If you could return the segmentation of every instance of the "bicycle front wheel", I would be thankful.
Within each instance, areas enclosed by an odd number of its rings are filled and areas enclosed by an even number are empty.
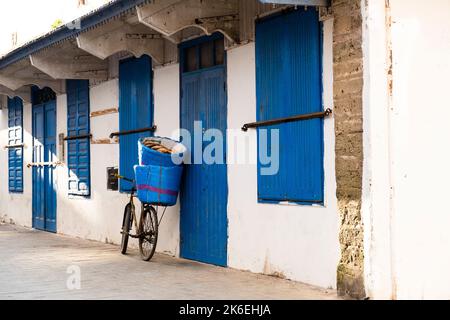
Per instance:
[[[131,229],[133,216],[132,213],[132,208],[131,204],[129,204],[125,207],[124,214],[123,222],[122,227],[122,235],[121,248],[121,252],[122,254],[126,254],[127,250],[129,237],[129,233]]]
[[[140,234],[139,241],[139,245],[141,257],[144,261],[149,261],[153,256],[155,252],[157,243],[158,235],[158,218],[157,213],[154,207],[147,205],[145,205],[142,210],[140,222],[139,226]]]

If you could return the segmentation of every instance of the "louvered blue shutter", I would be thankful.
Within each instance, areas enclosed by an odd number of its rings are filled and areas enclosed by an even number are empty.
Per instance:
[[[132,58],[121,61],[119,69],[119,79],[120,97],[119,106],[120,132],[150,128],[153,124],[152,82],[152,62],[149,56],[145,55],[139,58]],[[120,136],[120,174],[134,180],[134,166],[138,164],[138,139],[144,137],[152,135],[151,131]],[[126,181],[120,180],[120,192],[130,192],[132,188],[132,184]]]
[[[89,81],[85,80],[68,80],[66,85],[67,89],[67,126],[68,130],[67,135],[69,138],[90,135]],[[70,195],[90,196],[90,138],[86,137],[67,141],[68,157],[68,189]]]
[[[321,27],[317,11],[312,8],[306,10],[302,8],[291,12],[270,17],[258,22],[256,26],[256,60],[257,82],[257,117],[258,121],[275,119],[314,112],[322,111],[322,68]],[[270,129],[279,129],[279,172],[274,175],[263,175],[261,169],[267,166],[259,161],[258,170],[258,197],[261,202],[323,203],[323,126],[322,119],[309,120],[279,124],[259,129],[259,148],[261,148],[261,138],[264,130],[269,130],[266,135],[270,138]]]
[[[17,97],[14,98],[8,98],[8,146],[16,146],[18,147],[9,148],[8,154],[9,176],[9,191],[15,193],[19,193],[23,192],[23,120],[23,103],[21,99]]]

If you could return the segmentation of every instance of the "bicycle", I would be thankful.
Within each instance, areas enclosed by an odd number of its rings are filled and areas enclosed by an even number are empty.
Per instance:
[[[130,179],[116,174],[116,178],[129,182],[133,185],[130,195],[130,202],[125,206],[121,235],[122,233],[121,250],[121,254],[126,254],[128,246],[129,237],[139,239],[139,247],[141,258],[145,261],[150,261],[155,252],[158,238],[158,231],[159,225],[157,211],[151,204],[142,203],[141,214],[139,221],[139,226],[137,223],[136,209],[134,204],[134,200],[137,190],[135,180]],[[132,234],[133,222],[136,230],[136,234]]]

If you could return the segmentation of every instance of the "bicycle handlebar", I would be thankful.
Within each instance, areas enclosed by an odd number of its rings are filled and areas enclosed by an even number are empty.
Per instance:
[[[132,179],[127,178],[118,174],[115,174],[115,177],[122,180],[129,182],[134,184],[135,181]]]

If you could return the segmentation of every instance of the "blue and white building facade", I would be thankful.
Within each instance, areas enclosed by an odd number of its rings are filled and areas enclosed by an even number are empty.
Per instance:
[[[131,186],[123,181],[116,186],[107,178],[115,170],[130,177],[137,162],[137,138],[150,135],[177,137],[181,128],[192,134],[200,132],[200,142],[193,135],[190,148],[205,152],[218,136],[214,130],[221,132],[223,150],[213,163],[201,163],[187,166],[179,203],[168,209],[161,224],[157,252],[221,266],[277,276],[326,288],[336,288],[338,267],[342,250],[339,237],[341,226],[336,188],[335,121],[329,114],[303,121],[283,122],[269,126],[276,134],[266,128],[242,130],[243,124],[308,114],[320,114],[333,107],[333,17],[325,1],[297,1],[303,5],[251,0],[171,0],[163,1],[124,0],[111,2],[76,20],[17,48],[0,58],[0,216],[4,221],[47,231],[115,244],[119,244],[123,211]],[[367,296],[403,298],[401,290],[394,297],[391,280],[376,272],[393,255],[379,239],[388,227],[374,211],[386,199],[369,188],[370,180],[363,180],[365,196],[362,201],[365,238],[365,280]],[[378,142],[369,118],[365,118],[365,179],[378,170],[384,171],[379,153],[371,153]],[[381,88],[365,86],[365,108],[381,96],[372,94]],[[365,46],[365,63],[379,69],[375,59],[367,60],[375,42]],[[447,297],[450,292],[436,288],[423,296]],[[379,8],[363,6],[363,19],[367,18]],[[408,241],[408,235],[398,230],[399,247]],[[401,272],[400,289],[407,287],[406,272]],[[398,1],[396,14],[403,15],[402,1]],[[141,132],[128,135],[110,135],[132,130]],[[389,181],[378,181],[382,189],[389,188]],[[376,26],[369,23],[363,38]],[[420,290],[404,291],[420,297]],[[383,74],[369,84],[384,80]],[[265,149],[264,139],[269,139],[269,150]],[[407,268],[400,260],[396,268]]]

